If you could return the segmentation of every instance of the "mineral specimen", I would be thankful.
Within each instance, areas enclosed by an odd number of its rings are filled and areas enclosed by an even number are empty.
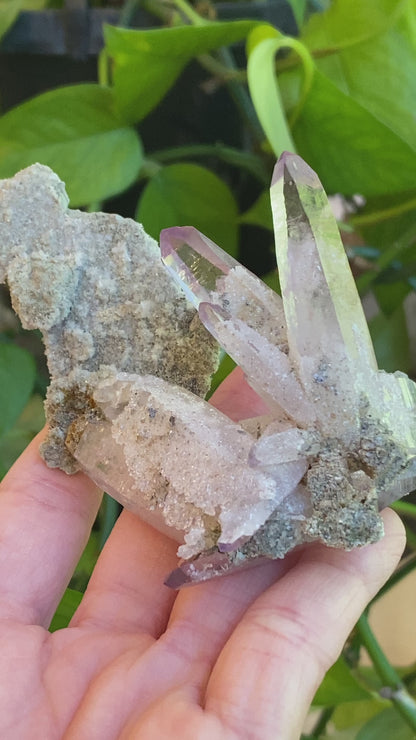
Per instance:
[[[316,174],[296,155],[284,154],[275,168],[271,194],[282,299],[192,226],[168,229],[161,233],[161,249],[167,272],[157,262],[154,249],[136,225],[111,216],[64,213],[61,185],[45,167],[33,171],[39,181],[30,206],[18,200],[27,172],[3,184],[3,220],[8,248],[8,277],[16,307],[27,325],[43,328],[53,379],[47,407],[54,423],[54,444],[43,451],[48,462],[74,470],[74,462],[118,501],[179,541],[178,555],[184,560],[166,581],[175,588],[285,554],[299,544],[315,541],[347,549],[373,542],[383,535],[379,510],[416,486],[416,385],[403,374],[378,371],[364,315],[328,201]],[[208,331],[242,368],[250,385],[263,400],[266,411],[261,417],[234,422],[194,394],[202,394],[216,354],[201,326],[167,280],[168,271],[194,306]],[[38,208],[37,191],[46,211],[33,225],[33,216],[20,216],[27,226],[8,228],[8,214]],[[106,261],[101,274],[93,271],[100,260]],[[96,234],[106,246],[101,259]],[[125,266],[134,261],[133,279]],[[68,453],[61,457],[64,440]],[[140,283],[142,294],[135,298]]]
[[[48,167],[35,165],[19,173],[13,179],[0,181],[0,282],[7,280],[14,307],[25,328],[42,330],[52,380],[48,392],[46,408],[50,431],[41,451],[48,464],[74,473],[79,467],[65,445],[68,427],[81,414],[97,416],[92,390],[98,377],[124,372],[156,375],[187,388],[198,395],[205,395],[218,359],[218,346],[203,327],[196,313],[170,279],[161,263],[158,245],[134,221],[115,215],[69,210],[64,185]]]
[[[282,299],[270,292],[237,264],[220,260],[219,248],[193,229],[169,229],[161,234],[161,248],[165,264],[193,301],[205,326],[246,373],[247,380],[268,405],[270,414],[259,438],[252,443],[247,460],[249,467],[270,476],[284,494],[267,520],[249,539],[226,543],[222,532],[212,553],[203,553],[190,563],[183,563],[170,579],[171,586],[200,580],[261,556],[280,557],[299,543],[317,540],[331,546],[347,549],[377,541],[383,533],[379,509],[416,487],[416,385],[402,373],[387,374],[378,370],[365,318],[330,206],[318,177],[298,156],[285,153],[276,165],[271,188],[271,198]],[[287,467],[303,463],[305,473],[300,477],[301,468]]]

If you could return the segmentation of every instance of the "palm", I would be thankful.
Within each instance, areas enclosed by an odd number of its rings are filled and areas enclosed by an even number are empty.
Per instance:
[[[109,738],[146,737],[221,738],[233,736],[233,727],[240,717],[232,718],[233,704],[226,706],[227,696],[241,691],[241,660],[257,630],[266,629],[267,606],[260,610],[229,639],[234,627],[250,602],[275,580],[277,564],[184,591],[175,600],[175,593],[160,585],[163,571],[175,562],[175,549],[171,542],[147,528],[157,556],[150,565],[153,583],[140,581],[136,567],[141,547],[130,548],[130,567],[124,564],[119,577],[112,579],[111,572],[117,561],[128,553],[122,552],[126,536],[137,543],[143,535],[141,523],[131,515],[123,513],[109,547],[103,555],[86,596],[70,628],[50,634],[43,627],[5,622],[1,629],[5,647],[1,653],[13,677],[12,686],[4,685],[5,701],[0,717],[10,716],[9,726],[2,726],[1,738]],[[267,669],[269,655],[264,652],[257,656],[259,679]],[[208,681],[207,712],[201,712],[200,701]],[[228,639],[227,649],[222,655],[223,667],[214,664]],[[299,639],[298,625],[290,627],[291,638]],[[250,687],[254,675],[246,675],[242,684]],[[288,616],[281,614],[281,627]],[[236,726],[236,737],[241,737]]]
[[[359,614],[393,569],[404,545],[399,521],[391,511],[386,514],[386,538],[376,545],[349,553],[313,546],[274,563],[186,589],[177,594],[163,586],[163,577],[176,565],[175,544],[126,511],[122,514],[98,562],[86,594],[69,628],[50,634],[46,629],[86,540],[100,502],[100,494],[82,474],[69,478],[59,471],[48,471],[36,452],[40,440],[35,440],[5,479],[0,504],[2,535],[0,542],[0,676],[0,737],[4,740],[120,740],[150,738],[206,740],[237,738],[296,740],[300,734],[303,720],[316,687],[335,658]]]

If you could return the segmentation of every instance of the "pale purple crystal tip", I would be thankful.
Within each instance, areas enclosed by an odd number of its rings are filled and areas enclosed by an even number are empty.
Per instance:
[[[193,227],[185,226],[183,227],[173,227],[162,230],[160,236],[160,244],[162,260],[173,277],[181,286],[190,301],[197,309],[201,301],[209,301],[211,292],[215,290],[218,278],[228,274],[230,270],[239,263],[221,249],[211,240]]]
[[[322,187],[319,178],[313,169],[299,156],[293,153],[285,151],[279,158],[274,168],[271,184],[271,188],[281,179],[285,177],[285,174],[296,181],[298,185],[303,184],[312,187]]]

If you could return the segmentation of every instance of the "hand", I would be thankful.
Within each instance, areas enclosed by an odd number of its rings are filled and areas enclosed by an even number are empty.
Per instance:
[[[88,537],[101,500],[101,494],[82,473],[72,477],[46,467],[38,453],[40,438],[36,438],[4,479],[0,499],[0,737],[4,740],[210,740],[297,740],[311,700],[327,669],[335,660],[357,618],[397,564],[404,545],[403,529],[397,516],[388,509],[384,514],[386,534],[380,543],[348,553],[314,545],[302,549],[285,558],[175,593],[162,585],[164,577],[175,567],[177,545],[126,511],[122,513],[100,557],[84,597],[69,627],[51,634],[46,630]],[[255,401],[237,372],[224,385],[213,402],[230,412],[237,394],[241,413],[244,402],[254,411]]]

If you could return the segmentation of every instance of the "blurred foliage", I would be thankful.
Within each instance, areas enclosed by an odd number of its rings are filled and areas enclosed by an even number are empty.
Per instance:
[[[273,262],[268,186],[276,156],[286,147],[299,152],[319,174],[328,194],[339,194],[345,207],[340,225],[360,293],[371,309],[370,327],[380,367],[415,374],[414,322],[416,279],[416,0],[289,0],[298,28],[297,36],[287,36],[282,28],[254,20],[217,21],[215,2],[192,6],[185,0],[146,0],[142,5],[154,15],[156,27],[146,30],[106,26],[96,82],[67,83],[24,101],[0,117],[0,177],[5,178],[36,161],[51,166],[66,183],[72,207],[111,210],[119,207],[123,215],[134,215],[155,238],[165,226],[194,224],[278,290],[278,278]],[[313,703],[323,711],[310,738],[409,739],[415,735],[397,704],[386,695],[380,676],[387,661],[380,651],[374,653],[374,669],[363,671],[358,658],[369,634],[359,629],[323,682]],[[41,397],[47,380],[38,334],[24,331],[13,317],[4,291],[0,296],[0,471],[3,475],[44,422]],[[66,626],[78,605],[101,548],[119,511],[107,501],[97,520],[88,545],[53,620],[51,630]],[[0,38],[13,25],[20,11],[63,6],[58,0],[0,0]],[[407,519],[410,552],[415,550],[415,507],[411,496],[401,512]],[[397,679],[409,694],[415,694],[415,671],[413,665]],[[226,355],[215,377],[213,390],[234,365]],[[413,555],[391,581],[391,585],[416,566]],[[122,7],[125,26],[138,6],[130,0]],[[209,136],[195,122],[207,118]],[[121,2],[105,3],[98,0],[92,4],[121,8]],[[158,142],[148,143],[154,128]]]

